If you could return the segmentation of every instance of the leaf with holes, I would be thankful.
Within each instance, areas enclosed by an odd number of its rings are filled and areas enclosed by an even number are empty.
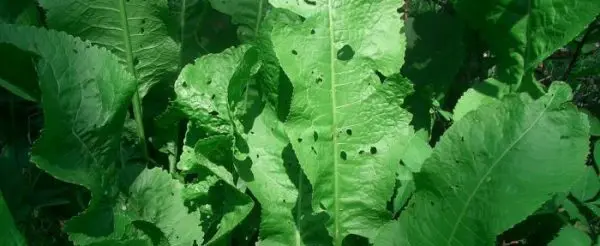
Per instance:
[[[303,23],[275,24],[272,36],[273,45],[281,65],[294,87],[290,113],[285,125],[298,159],[313,188],[313,208],[326,210],[330,217],[327,226],[335,245],[341,245],[343,239],[350,234],[373,237],[377,229],[391,219],[391,213],[386,210],[386,203],[392,196],[395,178],[394,172],[412,132],[409,124],[411,115],[399,106],[408,90],[401,77],[382,83],[378,75],[390,76],[398,72],[403,62],[405,37],[401,34],[402,22],[396,10],[403,5],[400,1],[386,0],[376,2],[355,0],[351,1],[331,1],[315,6],[310,12],[302,13],[306,18]],[[378,15],[364,14],[366,9]]]
[[[507,96],[501,102],[488,104],[466,115],[449,129],[436,146],[432,155],[424,164],[421,173],[415,175],[416,192],[408,209],[399,217],[411,244],[426,245],[493,245],[496,236],[524,219],[536,210],[556,192],[566,192],[583,173],[588,149],[589,124],[586,119],[569,101],[573,97],[568,85],[556,82],[546,95],[535,101],[523,96]]]
[[[47,10],[47,23],[50,28],[60,30],[105,47],[118,56],[138,82],[139,90],[142,98],[153,85],[162,81],[167,82],[175,77],[179,62],[179,50],[176,43],[169,35],[169,31],[165,22],[165,14],[168,10],[167,0],[117,0],[113,1],[99,0],[84,1],[74,0],[41,0],[40,5]]]

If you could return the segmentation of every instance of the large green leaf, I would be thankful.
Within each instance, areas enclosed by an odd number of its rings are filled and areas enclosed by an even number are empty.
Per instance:
[[[177,165],[185,172],[208,172],[225,182],[230,189],[231,196],[222,197],[227,204],[232,204],[231,209],[213,213],[222,217],[218,222],[218,229],[208,234],[210,240],[208,244],[219,242],[237,226],[252,210],[253,204],[249,197],[243,194],[243,190],[238,190],[238,184],[233,173],[237,171],[240,176],[245,176],[246,164],[242,162],[246,152],[237,148],[246,145],[242,135],[245,131],[245,123],[248,115],[252,113],[252,108],[255,103],[250,99],[255,97],[249,88],[253,76],[258,69],[258,54],[256,49],[245,45],[228,49],[221,53],[206,55],[196,60],[194,64],[185,66],[175,84],[175,90],[177,97],[171,109],[190,121],[185,140],[187,155],[191,154],[195,158],[186,158]],[[235,158],[238,154],[243,158],[239,160]]]
[[[328,228],[335,245],[341,245],[343,238],[350,234],[373,237],[377,229],[390,219],[391,215],[385,207],[393,192],[395,171],[411,132],[409,125],[411,115],[400,107],[408,89],[400,78],[382,83],[376,72],[388,76],[398,72],[403,63],[405,38],[401,31],[403,23],[397,10],[403,5],[401,1],[387,0],[373,1],[355,0],[350,1],[304,1],[315,4],[310,6],[311,11],[303,12],[292,6],[288,9],[306,16],[305,22],[288,24],[277,23],[273,30],[272,39],[276,53],[282,67],[294,86],[290,114],[286,123],[286,130],[301,165],[314,189],[313,198],[313,208],[326,210],[330,217]],[[283,6],[285,1],[270,1],[274,6]]]
[[[0,43],[10,43],[23,50],[34,53],[41,57],[37,67],[42,95],[45,120],[45,130],[33,149],[33,160],[38,166],[60,179],[82,185],[93,191],[101,191],[105,182],[105,174],[110,173],[115,161],[121,131],[128,103],[135,87],[133,79],[110,53],[62,33],[33,28],[2,25],[0,31]],[[57,151],[57,146],[68,151]]]
[[[513,89],[530,92],[534,96],[540,96],[539,86],[533,79],[533,72],[537,65],[559,48],[565,45],[578,35],[600,12],[600,1],[594,0],[557,0],[553,1],[541,0],[497,0],[491,1],[469,0],[452,0],[456,10],[461,17],[467,20],[468,24],[481,32],[483,37],[490,47],[497,60],[497,78],[501,81],[512,85]]]
[[[254,122],[251,132],[248,136],[249,155],[252,161],[251,171],[252,179],[247,181],[248,187],[261,205],[260,245],[331,245],[331,240],[324,226],[326,218],[325,214],[313,215],[311,203],[311,188],[300,168],[295,157],[283,128],[283,124],[278,120],[276,112],[268,105]]]
[[[526,96],[507,96],[501,102],[488,104],[466,115],[447,130],[434,150],[433,154],[424,164],[421,173],[414,175],[417,189],[408,209],[401,214],[400,220],[410,243],[414,245],[492,245],[496,235],[518,223],[536,210],[556,192],[566,192],[585,171],[585,162],[588,152],[589,125],[585,117],[568,101],[572,98],[570,87],[563,83],[554,83],[546,95],[534,102]]]
[[[118,56],[137,80],[141,96],[145,95],[151,86],[161,81],[173,79],[179,64],[179,50],[176,43],[169,35],[166,23],[168,10],[167,0],[93,0],[89,1],[69,0],[40,0],[41,6],[47,10],[47,23],[50,28],[61,30],[107,48]]]
[[[26,246],[25,240],[15,225],[10,211],[7,206],[5,201],[0,190],[0,226],[3,230],[0,230],[0,245],[21,246]]]
[[[188,215],[181,199],[169,199],[163,200],[154,194],[167,194],[178,195],[177,183],[170,181],[170,175],[157,171],[131,171],[134,165],[122,171],[117,170],[120,139],[128,103],[136,87],[133,77],[118,63],[118,59],[107,51],[62,33],[32,28],[0,25],[0,43],[9,43],[26,51],[34,53],[40,57],[37,68],[41,91],[41,100],[44,113],[44,131],[32,148],[32,161],[39,167],[60,180],[84,186],[92,192],[92,198],[89,208],[82,214],[68,221],[65,230],[71,234],[71,239],[79,245],[118,239],[147,241],[155,238],[152,231],[157,231],[172,245],[190,245],[201,230],[196,229],[195,215]],[[133,206],[135,210],[126,210]]]

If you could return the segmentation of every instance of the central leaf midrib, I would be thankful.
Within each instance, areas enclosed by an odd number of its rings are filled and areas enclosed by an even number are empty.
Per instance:
[[[447,241],[447,245],[451,245],[451,243],[458,229],[458,227],[462,222],[463,218],[466,214],[467,208],[469,207],[472,200],[485,180],[491,173],[500,162],[517,143],[520,142],[523,137],[532,130],[546,112],[555,98],[556,93],[549,101],[544,109],[528,128],[509,145],[507,149],[502,152],[498,159],[494,161],[486,173],[482,176],[465,203],[457,219],[449,236]]]
[[[121,23],[123,31],[123,37],[125,48],[126,57],[126,61],[129,71],[133,76],[137,86],[138,80],[138,76],[134,64],[133,53],[131,41],[131,37],[129,27],[127,13],[126,9],[127,9],[126,5],[125,0],[119,0],[120,15],[121,19]]]
[[[336,54],[334,48],[334,43],[333,16],[332,0],[328,0],[328,21],[330,48],[330,76],[331,90],[330,97],[331,103],[332,123],[331,130],[332,134],[333,150],[332,156],[333,158],[334,191],[334,209],[333,213],[334,227],[334,245],[338,246],[342,244],[342,239],[340,233],[339,208],[340,210],[339,197],[339,185],[338,160],[337,155],[338,151],[337,134],[335,134],[337,124],[336,109],[337,100],[336,99],[336,72],[335,64]]]

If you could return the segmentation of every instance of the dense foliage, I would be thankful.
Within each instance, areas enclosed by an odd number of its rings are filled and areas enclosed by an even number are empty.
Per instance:
[[[600,0],[589,0],[239,0],[0,0],[0,245],[312,245],[465,245],[600,245],[600,80]]]

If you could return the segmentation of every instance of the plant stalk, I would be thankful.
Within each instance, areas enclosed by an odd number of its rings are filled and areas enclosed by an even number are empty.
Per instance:
[[[123,37],[125,46],[127,67],[129,71],[133,76],[135,80],[136,86],[135,92],[132,99],[132,104],[134,117],[136,122],[136,126],[140,143],[142,147],[142,151],[145,159],[150,160],[147,146],[143,124],[143,114],[140,95],[139,94],[139,77],[135,68],[134,60],[129,27],[127,13],[127,7],[125,1],[127,0],[120,0],[120,4],[121,24],[123,27]]]

